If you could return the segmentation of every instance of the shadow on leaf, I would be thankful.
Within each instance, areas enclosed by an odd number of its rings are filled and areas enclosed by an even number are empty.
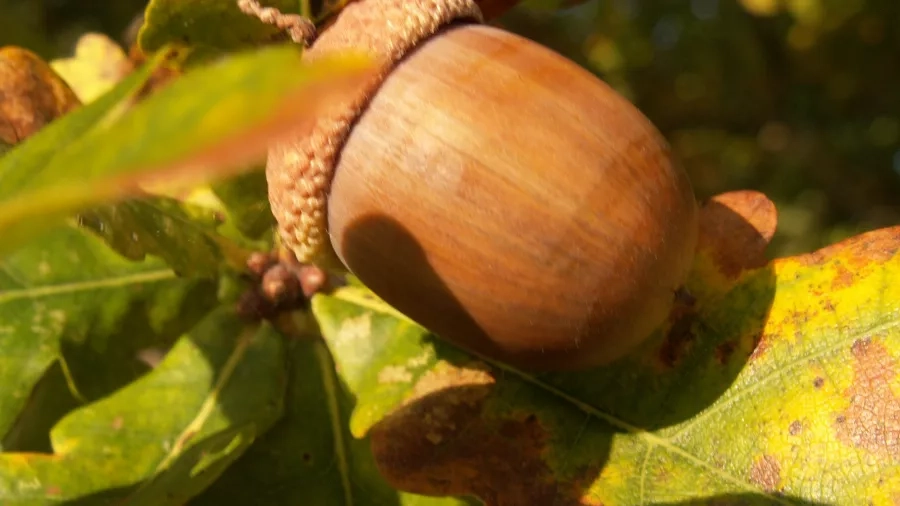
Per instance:
[[[409,500],[387,485],[377,470],[368,441],[354,438],[348,432],[349,418],[357,404],[355,396],[339,378],[327,350],[320,341],[295,340],[288,343],[288,379],[284,416],[264,434],[209,488],[190,502],[194,505],[252,504],[261,506],[291,504],[304,504],[313,506],[337,504],[341,498],[348,504],[356,501],[384,506],[399,506]],[[475,506],[480,502],[448,499],[435,506]]]
[[[58,421],[59,410],[36,409],[30,412],[37,428],[14,434],[18,453],[0,453],[0,486],[8,488],[24,479],[37,484],[40,492],[58,503],[101,504],[126,500],[156,504],[181,504],[207,487],[263,432],[282,414],[284,396],[283,341],[270,327],[250,324],[240,319],[231,308],[217,308],[180,337],[159,364],[149,372],[103,394],[100,398],[69,412]],[[55,367],[47,390],[60,387],[61,372]],[[22,450],[29,445],[35,450],[52,450],[52,454]],[[43,433],[52,422],[48,445]],[[113,385],[97,383],[99,390]],[[11,496],[16,500],[26,497],[22,494]],[[110,348],[117,348],[116,343],[107,343]]]
[[[832,506],[831,504],[825,503],[808,501],[793,497],[787,496],[779,496],[778,500],[768,497],[756,494],[730,494],[698,499],[694,499],[681,502],[676,502],[654,503],[650,506],[765,506],[789,504],[795,506]]]
[[[215,304],[214,283],[201,281],[196,283],[184,282],[163,291],[153,301],[133,301],[115,316],[115,321],[123,327],[111,335],[106,329],[98,329],[103,323],[88,320],[72,323],[59,341],[61,360],[65,361],[69,373],[64,372],[59,361],[45,372],[40,382],[35,386],[23,411],[3,441],[4,452],[40,452],[53,453],[48,434],[53,425],[81,405],[100,400],[150,372],[152,368],[140,356],[141,349],[158,347],[165,350],[206,315]],[[164,303],[183,308],[175,319],[151,321],[153,310],[160,311]],[[114,308],[110,304],[107,315],[112,315]],[[73,387],[81,399],[73,396]]]
[[[765,248],[775,230],[774,206],[763,196],[752,192],[736,192],[719,196],[706,204],[701,211],[701,229],[694,269],[686,285],[688,294],[677,301],[667,323],[632,354],[606,367],[569,374],[552,373],[536,376],[535,380],[558,390],[610,417],[622,432],[653,431],[686,421],[712,405],[731,385],[757,350],[775,294],[775,274],[766,261]]]
[[[430,339],[440,362],[417,380],[404,404],[373,426],[369,432],[379,469],[394,487],[425,495],[475,494],[491,505],[575,505],[594,497],[618,496],[617,487],[636,487],[640,469],[634,469],[664,435],[651,434],[687,420],[708,408],[730,387],[757,347],[775,292],[775,277],[763,254],[774,228],[774,206],[764,197],[751,191],[719,196],[703,207],[697,259],[685,293],[677,300],[668,322],[636,351],[611,365],[579,372],[533,374],[465,353],[439,339]],[[368,216],[350,225],[343,238],[348,265],[376,265],[388,272],[355,272],[373,291],[395,305],[425,299],[439,306],[444,317],[474,335],[484,334],[431,267],[417,240],[402,225],[385,216]],[[366,245],[375,238],[390,243],[392,258],[361,259],[375,250]],[[683,482],[698,493],[730,490],[706,487],[700,479]],[[660,491],[680,484],[663,480],[651,485]],[[616,455],[610,454],[614,438],[624,438]],[[751,489],[758,487],[746,476],[735,476]],[[708,463],[706,472],[713,476],[715,464]],[[415,287],[404,282],[415,278]]]
[[[253,433],[243,433],[239,430],[229,430],[197,441],[194,446],[186,450],[170,468],[148,480],[125,486],[111,488],[59,503],[65,506],[89,506],[122,504],[133,500],[148,504],[172,505],[184,504],[218,477],[221,473],[233,460],[227,454],[236,455],[235,446],[244,447],[252,443]],[[225,454],[223,459],[210,458],[220,452]]]

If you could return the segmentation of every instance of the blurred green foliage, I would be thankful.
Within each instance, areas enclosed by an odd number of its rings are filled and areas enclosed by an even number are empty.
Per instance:
[[[900,95],[896,84],[900,76],[900,3],[895,0],[596,0],[557,10],[558,1],[528,0],[499,21],[509,29],[547,45],[597,73],[636,104],[662,130],[689,171],[699,198],[737,189],[763,190],[779,206],[779,228],[771,253],[778,256],[811,250],[866,230],[900,224]],[[19,44],[49,58],[70,55],[76,37],[86,31],[99,31],[127,44],[130,28],[143,6],[143,0],[81,2],[70,0],[0,0],[0,45]]]
[[[699,198],[743,187],[763,191],[779,206],[779,230],[771,253],[779,256],[813,249],[865,230],[900,224],[900,94],[896,84],[900,74],[900,2],[889,0],[604,0],[556,11],[541,8],[542,0],[531,0],[504,20],[509,28],[556,49],[599,74],[630,99],[664,132],[690,173]]]

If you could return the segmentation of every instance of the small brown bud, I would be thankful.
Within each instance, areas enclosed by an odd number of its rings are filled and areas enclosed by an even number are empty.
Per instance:
[[[262,292],[268,300],[277,305],[285,303],[289,304],[297,300],[301,292],[300,282],[295,274],[288,268],[281,264],[276,264],[265,272],[261,284]]]
[[[272,317],[275,313],[274,305],[268,300],[267,300],[259,290],[248,290],[242,294],[237,303],[237,313],[243,317],[252,320],[259,320]]]
[[[327,285],[328,277],[324,270],[320,268],[311,265],[300,267],[299,274],[299,279],[303,294],[307,298],[309,298],[320,291]]]
[[[248,270],[255,276],[259,278],[262,278],[268,269],[275,265],[276,260],[266,253],[259,252],[255,252],[250,254],[246,262]]]

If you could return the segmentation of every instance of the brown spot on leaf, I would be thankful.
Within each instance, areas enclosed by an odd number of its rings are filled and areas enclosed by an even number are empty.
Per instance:
[[[572,480],[569,488],[573,491],[568,494],[572,499],[568,502],[563,502],[560,500],[555,504],[567,506],[606,506],[606,504],[600,500],[585,493],[585,491],[590,490],[602,472],[602,468],[590,467],[579,472],[580,476]]]
[[[878,230],[857,236],[858,240],[852,243],[854,247],[854,254],[850,257],[852,264],[849,266],[851,270],[855,268],[869,266],[873,263],[884,263],[894,258],[900,250],[900,227],[893,227]]]
[[[852,286],[855,278],[854,274],[841,263],[835,264],[836,274],[832,282],[831,289],[836,290]]]
[[[844,421],[836,426],[837,437],[843,443],[866,450],[874,454],[896,457],[900,455],[900,398],[892,391],[890,383],[897,375],[896,359],[890,355],[883,345],[870,339],[862,339],[854,342],[852,347],[854,378],[850,387],[844,391],[844,396],[850,400],[850,405],[842,414]]]
[[[55,119],[78,107],[80,103],[75,94],[63,80],[54,72],[50,66],[37,55],[27,50],[14,46],[0,47],[0,141],[10,145],[16,144],[31,136]]]
[[[52,486],[48,486],[45,490],[45,494],[48,496],[57,496],[61,495],[62,491],[60,487],[56,485],[50,485]]]
[[[670,368],[676,366],[687,352],[694,338],[690,328],[690,323],[684,320],[680,320],[677,325],[673,326],[662,345],[659,352],[659,359],[665,367]]]
[[[543,458],[548,431],[535,416],[525,413],[486,414],[484,407],[490,402],[493,389],[493,378],[482,368],[471,369],[447,365],[431,372],[419,380],[412,400],[377,424],[370,433],[372,449],[381,473],[393,487],[413,493],[429,495],[476,495],[488,504],[499,506],[539,504],[578,504],[559,501],[557,483]]]
[[[773,456],[765,455],[760,458],[756,459],[750,471],[750,480],[767,492],[772,492],[777,491],[781,480],[780,471],[780,464]]]
[[[876,263],[883,263],[893,258],[900,249],[900,226],[880,229],[857,235],[833,244],[811,253],[792,257],[797,261],[808,266],[817,266],[829,261],[837,255],[841,255],[849,259],[847,268],[851,271]]]
[[[786,321],[787,321],[801,327],[806,325],[808,321],[812,318],[812,313],[808,310],[792,310],[787,313]]]
[[[711,257],[724,275],[731,278],[738,276],[742,271],[765,266],[767,262],[765,251],[774,234],[777,223],[777,212],[773,203],[763,194],[751,191],[737,191],[717,195],[703,206],[700,216],[700,229],[698,249]]]
[[[824,379],[821,377],[816,377],[813,382],[813,386],[817,389],[821,389],[824,384]]]
[[[658,354],[659,360],[665,368],[672,368],[676,366],[687,353],[696,337],[693,332],[693,326],[696,319],[696,315],[692,307],[688,306],[676,305],[670,316],[672,323],[660,347]]]
[[[761,334],[757,340],[756,344],[750,357],[751,361],[759,360],[767,351],[770,345],[771,337],[766,334]]]
[[[717,346],[715,350],[715,356],[718,363],[723,365],[727,364],[728,361],[736,348],[736,344],[732,341],[726,341]]]
[[[124,425],[124,419],[122,416],[118,416],[113,419],[112,426],[113,430],[120,430]]]
[[[798,420],[794,420],[789,426],[788,431],[790,435],[795,436],[799,434],[802,430],[802,425],[800,421]]]

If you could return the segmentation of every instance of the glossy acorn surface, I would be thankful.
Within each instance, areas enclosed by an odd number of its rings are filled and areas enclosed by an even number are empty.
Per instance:
[[[458,24],[446,28],[421,44],[391,72],[352,130],[340,154],[328,201],[328,233],[339,259],[381,298],[438,335],[463,347],[521,367],[536,369],[573,369],[605,364],[627,353],[663,323],[691,264],[697,235],[697,205],[687,176],[671,157],[666,141],[638,110],[594,75],[541,45],[496,28],[474,24]]]

